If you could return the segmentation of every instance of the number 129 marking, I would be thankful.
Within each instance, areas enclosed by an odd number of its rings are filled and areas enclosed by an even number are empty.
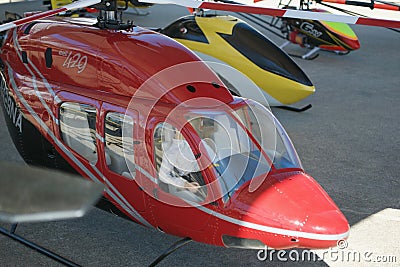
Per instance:
[[[80,73],[84,71],[87,65],[88,60],[87,56],[83,56],[79,53],[72,54],[70,51],[62,66],[68,68],[76,68],[78,69],[77,73]]]

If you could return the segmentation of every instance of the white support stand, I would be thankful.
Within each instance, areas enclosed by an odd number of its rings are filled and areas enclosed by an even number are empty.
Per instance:
[[[300,57],[303,59],[308,59],[312,58],[312,56],[316,54],[320,49],[319,47],[315,47],[307,53]]]
[[[287,41],[280,46],[278,47],[281,49],[282,49],[291,43],[290,41]]]

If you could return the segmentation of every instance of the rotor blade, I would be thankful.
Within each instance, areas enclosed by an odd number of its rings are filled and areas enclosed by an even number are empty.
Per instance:
[[[383,4],[371,2],[363,2],[347,0],[317,0],[316,3],[326,2],[338,4],[342,4],[349,5],[367,7],[373,9],[375,8],[380,9],[390,10],[395,11],[400,11],[400,7],[395,5],[387,4]]]
[[[199,9],[207,9],[216,10],[257,14],[281,17],[292,18],[338,22],[350,24],[355,24],[386,27],[400,28],[400,21],[372,18],[364,18],[356,16],[342,15],[308,11],[273,8],[269,8],[250,5],[244,5],[210,2],[205,2],[193,0],[146,0],[146,2],[156,4],[175,4],[181,6]]]
[[[0,32],[3,31],[8,30],[27,23],[31,22],[35,20],[44,18],[52,16],[62,12],[68,11],[74,9],[83,8],[92,5],[97,4],[101,2],[101,0],[80,0],[56,9],[43,12],[35,14],[31,16],[27,17],[17,20],[0,25]]]
[[[383,1],[379,0],[375,0],[375,2],[377,2],[390,5],[400,7],[400,4],[398,3]]]
[[[89,209],[100,197],[104,189],[103,185],[91,182],[80,177],[58,171],[23,165],[7,162],[0,162],[0,222],[16,223],[23,222],[50,221],[71,218],[75,218],[83,216]]]

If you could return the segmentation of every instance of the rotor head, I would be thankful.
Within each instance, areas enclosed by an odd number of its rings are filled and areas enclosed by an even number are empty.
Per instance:
[[[102,0],[100,3],[95,5],[94,7],[99,10],[98,25],[100,28],[107,29],[124,30],[132,27],[133,23],[129,21],[124,23],[122,19],[122,12],[128,8],[128,4],[129,0],[124,0],[125,6],[121,8],[117,5],[117,0]]]

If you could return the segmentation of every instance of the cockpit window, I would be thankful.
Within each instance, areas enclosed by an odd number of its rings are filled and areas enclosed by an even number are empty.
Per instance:
[[[187,115],[187,119],[203,141],[207,146],[202,153],[207,153],[217,177],[223,196],[225,202],[240,186],[256,177],[267,174],[272,168],[276,169],[293,168],[301,168],[300,162],[294,148],[282,127],[271,113],[264,107],[254,102],[249,101],[250,105],[244,105],[234,110],[227,112],[222,111],[210,112],[198,112]]]
[[[239,186],[252,179],[264,173],[268,173],[271,167],[268,158],[263,155],[256,143],[251,140],[244,127],[237,122],[232,114],[224,112],[207,112],[207,114],[194,114],[187,117],[192,126],[197,132],[200,138],[212,149],[208,156],[212,163],[223,195],[223,199],[227,199]]]
[[[155,158],[156,168],[158,175],[160,188],[165,191],[183,199],[195,202],[202,202],[205,198],[207,194],[207,191],[202,173],[196,158],[188,142],[180,131],[169,123],[164,122],[157,125],[154,134]]]
[[[224,39],[244,56],[253,62],[259,67],[263,69],[284,77],[294,80],[308,86],[312,86],[311,82],[305,74],[290,57],[285,54],[282,50],[255,29],[244,23],[237,23],[233,29],[232,35],[226,34],[219,34]]]
[[[275,169],[294,168],[302,168],[299,158],[292,144],[283,128],[275,117],[270,112],[266,113],[267,109],[256,102],[250,102],[248,106],[234,111],[233,114],[239,118],[239,119],[254,137],[261,146],[273,163]],[[267,113],[271,116],[266,116]]]

